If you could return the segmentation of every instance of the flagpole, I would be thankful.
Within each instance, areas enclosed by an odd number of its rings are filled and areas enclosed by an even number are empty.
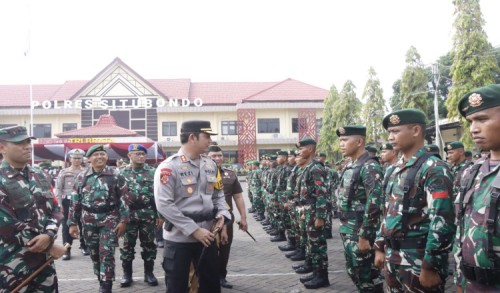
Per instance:
[[[27,56],[28,70],[29,87],[30,103],[30,136],[34,136],[34,120],[33,97],[32,74],[31,54],[30,50],[32,49],[30,48],[31,34],[31,0],[28,5],[28,9],[29,15],[28,14],[29,22],[28,28],[27,45],[27,49],[25,53],[26,58]],[[32,148],[32,155],[31,153],[32,159],[32,166],[34,166],[34,162],[35,158],[34,153],[34,145],[33,140],[31,140]]]

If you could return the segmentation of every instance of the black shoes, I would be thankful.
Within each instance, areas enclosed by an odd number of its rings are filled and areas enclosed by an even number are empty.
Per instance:
[[[294,251],[289,252],[284,255],[288,258],[289,258],[299,253],[300,253],[301,249],[299,248]]]
[[[149,286],[156,286],[159,284],[158,283],[157,279],[153,273],[154,267],[154,261],[145,261],[144,264],[144,281],[148,283]]]
[[[325,287],[329,287],[330,283],[328,279],[328,271],[326,270],[322,270],[318,272],[317,272],[315,277],[312,280],[304,282],[304,286],[308,289],[315,289]]]
[[[273,242],[278,242],[287,241],[285,234],[282,232],[278,232],[278,234],[271,238],[270,241]]]
[[[303,264],[305,265],[298,267],[300,268],[295,269],[295,272],[299,274],[304,274],[313,272],[313,268],[312,265],[308,264]]]
[[[306,257],[305,252],[301,250],[301,251],[295,254],[290,257],[290,260],[295,261],[302,261],[306,259]]]
[[[121,280],[120,283],[121,287],[129,287],[132,283],[133,282],[132,277],[132,261],[123,261],[122,264],[123,271],[123,275]]]
[[[315,278],[316,276],[316,272],[313,272],[312,274],[304,276],[304,277],[299,278],[299,280],[302,284],[303,283],[307,282]]]
[[[81,250],[82,255],[87,256],[90,254],[87,247],[84,248],[80,247],[80,252]]]
[[[288,244],[278,246],[278,247],[280,250],[285,252],[290,251],[294,251],[296,250],[296,246],[294,245],[290,242],[286,243]]]
[[[220,278],[220,283],[221,287],[229,289],[232,289],[233,287],[233,285],[228,282],[225,278]]]
[[[68,249],[64,255],[62,256],[62,260],[70,260],[71,258],[71,249]]]

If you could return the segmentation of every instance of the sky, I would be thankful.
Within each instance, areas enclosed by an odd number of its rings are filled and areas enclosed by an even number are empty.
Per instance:
[[[291,78],[326,89],[334,85],[340,90],[347,80],[352,80],[356,87],[357,97],[361,97],[368,75],[369,66],[373,66],[378,75],[386,100],[392,95],[392,84],[401,76],[405,66],[405,52],[414,45],[420,54],[424,64],[431,64],[452,49],[454,7],[451,0],[255,0],[251,1],[231,0],[184,0],[180,1],[160,0],[84,0],[0,0],[0,84],[61,84],[68,80],[91,80],[117,56],[145,79],[190,78],[192,82],[277,81]],[[500,11],[500,0],[481,0],[481,8],[486,24],[484,28],[493,46],[500,46],[500,19],[493,11]]]

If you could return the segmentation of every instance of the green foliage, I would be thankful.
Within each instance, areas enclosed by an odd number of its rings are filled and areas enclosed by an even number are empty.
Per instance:
[[[455,33],[453,39],[454,43],[452,52],[453,56],[453,62],[450,73],[452,80],[452,84],[446,102],[446,106],[448,110],[448,118],[452,119],[460,117],[457,106],[460,99],[468,92],[476,88],[495,83],[499,76],[498,60],[494,57],[497,50],[493,49],[483,29],[484,21],[480,8],[479,0],[454,0],[455,10],[455,17],[454,25]],[[473,146],[469,131],[465,131],[461,140],[465,145],[467,149]],[[461,118],[462,124],[465,128],[465,119]]]
[[[328,94],[328,95],[324,101],[324,108],[322,117],[322,127],[320,131],[320,139],[318,145],[318,150],[322,152],[326,152],[329,156],[335,151],[331,148],[337,139],[336,133],[335,132],[337,128],[334,121],[333,111],[335,102],[339,99],[339,94],[337,88],[333,85],[332,85]]]
[[[403,109],[401,107],[402,102],[401,101],[401,79],[399,79],[395,81],[392,86],[393,92],[393,94],[390,100],[391,111],[395,111]]]
[[[374,69],[371,66],[368,71],[369,77],[363,92],[362,98],[365,102],[362,113],[362,118],[367,130],[367,142],[369,143],[373,142],[378,146],[378,141],[387,139],[387,133],[383,127],[382,122],[384,115],[387,110],[385,105],[385,101],[383,95],[383,91],[380,86],[380,82]]]
[[[400,91],[401,105],[402,108],[414,108],[422,110],[424,113],[428,113],[429,103],[429,90],[427,85],[429,80],[428,72],[425,69],[420,56],[415,47],[412,46],[406,53],[406,66],[401,81],[401,87]]]

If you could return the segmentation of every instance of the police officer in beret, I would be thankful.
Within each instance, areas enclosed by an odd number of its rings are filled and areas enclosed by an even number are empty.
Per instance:
[[[478,148],[484,151],[488,151],[487,155],[479,159],[475,164],[464,171],[461,181],[461,187],[456,201],[460,207],[457,216],[458,226],[456,234],[456,247],[455,257],[458,272],[457,285],[460,292],[500,292],[500,286],[500,226],[500,166],[500,84],[495,84],[476,89],[468,93],[459,101],[458,107],[459,113],[470,122],[470,130],[472,137]]]
[[[221,175],[215,162],[209,157],[205,155],[212,141],[210,136],[218,134],[211,130],[210,121],[187,121],[182,123],[180,134],[181,147],[176,155],[171,156],[159,165],[155,173],[154,184],[154,193],[157,210],[165,218],[164,231],[165,244],[163,264],[167,292],[186,292],[188,285],[188,276],[191,263],[195,264],[199,281],[199,292],[220,292],[221,290],[217,267],[217,248],[214,243],[215,233],[222,229],[224,222],[230,220],[231,216],[226,207]]]
[[[127,287],[131,285],[132,281],[132,263],[135,256],[135,250],[137,238],[140,239],[142,250],[141,256],[144,261],[144,281],[151,286],[157,286],[158,282],[153,272],[157,251],[155,241],[154,243],[156,228],[163,226],[163,220],[158,216],[154,200],[153,187],[155,169],[151,168],[146,164],[147,150],[142,144],[132,144],[128,146],[128,157],[130,161],[130,165],[126,165],[119,171],[127,180],[128,189],[134,196],[133,203],[129,206],[130,212],[130,220],[125,230],[123,246],[120,250],[120,257],[124,274],[121,281],[121,287]]]
[[[389,142],[402,153],[401,159],[396,163],[396,167],[390,176],[385,191],[385,212],[375,245],[376,252],[375,265],[381,269],[385,264],[385,281],[388,288],[392,292],[444,292],[445,281],[448,274],[448,254],[451,250],[452,238],[455,230],[453,209],[451,200],[452,196],[452,179],[448,165],[436,156],[427,152],[424,146],[426,116],[422,111],[414,109],[404,109],[388,114],[383,121],[383,127],[389,131]]]
[[[336,132],[339,137],[341,151],[345,157],[351,158],[352,164],[346,166],[341,174],[338,189],[338,203],[339,217],[341,224],[339,230],[344,248],[344,253],[346,260],[346,271],[360,292],[382,292],[383,282],[378,269],[373,266],[373,257],[374,253],[373,246],[377,231],[380,225],[382,187],[382,169],[376,157],[369,154],[365,147],[366,133],[366,127],[357,125],[351,125],[338,128]]]
[[[107,166],[108,155],[103,145],[94,145],[87,150],[86,156],[89,160],[90,165],[77,176],[72,196],[72,203],[70,207],[68,223],[70,227],[69,233],[75,238],[80,234],[77,224],[78,219],[82,220],[83,232],[93,265],[93,270],[100,283],[100,292],[111,292],[113,281],[115,277],[115,249],[118,245],[118,238],[124,234],[126,226],[129,221],[129,206],[131,205],[133,196],[129,192],[125,177],[117,169]]]
[[[62,225],[62,231],[63,243],[73,244],[73,238],[69,233],[69,227],[67,224],[69,209],[71,202],[71,196],[77,175],[85,169],[81,165],[84,154],[84,151],[80,149],[73,149],[68,152],[68,155],[71,166],[62,170],[57,177],[54,191],[59,203],[60,203],[64,217]],[[80,233],[80,248],[83,255],[89,255],[82,233]],[[71,249],[70,247],[62,258],[62,260],[71,260]],[[81,230],[81,221],[78,221],[78,225]]]
[[[50,256],[56,259],[64,255],[64,249],[54,244],[59,225],[63,217],[59,206],[50,189],[50,181],[42,170],[30,166],[32,150],[31,140],[35,138],[28,135],[25,126],[13,126],[0,129],[0,152],[4,158],[0,166],[0,292],[9,292],[19,285],[47,261]],[[23,288],[24,292],[58,292],[58,284],[54,262],[46,267],[32,280]]]

